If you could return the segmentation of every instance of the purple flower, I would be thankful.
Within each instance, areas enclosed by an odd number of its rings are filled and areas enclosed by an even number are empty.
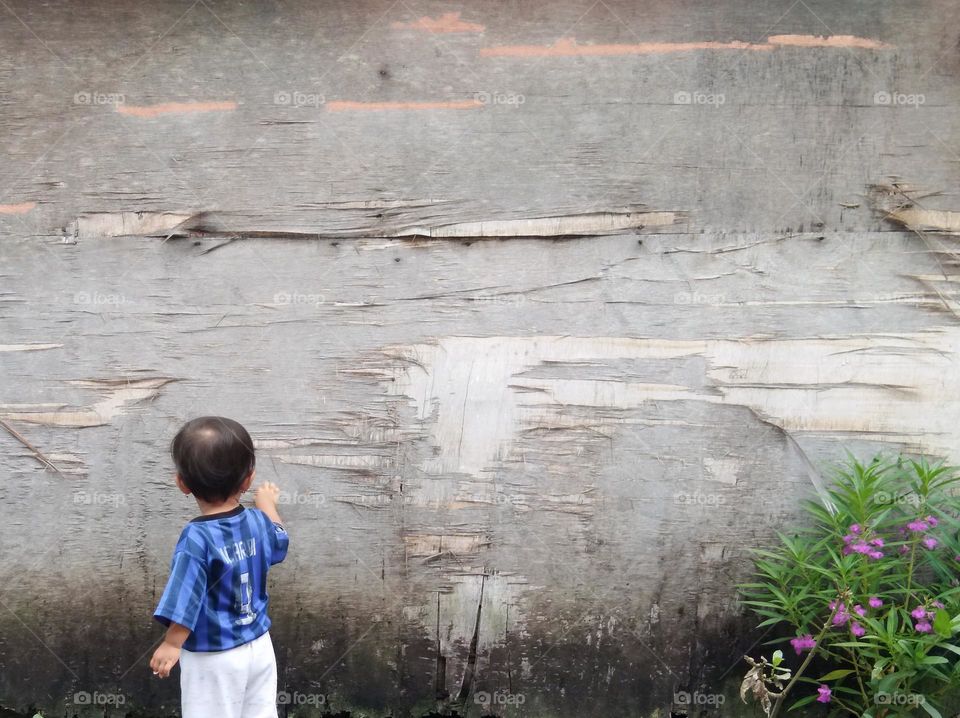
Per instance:
[[[911,531],[916,532],[922,532],[928,530],[929,526],[925,521],[920,520],[916,521],[913,521],[907,524],[907,528]]]
[[[879,547],[883,547],[884,545],[884,541],[882,538],[876,537],[878,538],[871,539],[869,543],[874,546]]]
[[[850,616],[845,606],[841,606],[835,614],[833,618],[832,622],[834,626],[842,626],[849,620]]]
[[[899,549],[899,553],[901,554],[905,554],[909,553],[909,547],[906,545],[901,545]],[[960,557],[957,558],[960,559]]]
[[[932,631],[932,627],[930,623],[926,621],[918,621],[914,627],[917,632],[925,633],[929,633]]]
[[[882,600],[877,597],[869,597],[868,604],[873,608],[880,608],[883,604]]]
[[[917,620],[925,620],[927,613],[926,609],[922,606],[917,606],[911,613],[912,617]]]
[[[880,551],[870,551],[867,555],[872,559],[879,559],[884,557],[884,554]]]
[[[954,558],[955,561],[960,562],[960,555],[956,555]]]
[[[860,604],[856,604],[853,609],[855,613],[862,617],[866,615],[867,611]]]
[[[924,520],[932,527],[936,527],[939,523],[937,518],[929,514]]]
[[[829,703],[831,699],[831,690],[826,684],[821,684],[818,689],[819,697],[815,700],[822,703]]]
[[[927,537],[922,540],[923,545],[928,549],[931,550],[936,548],[938,544],[938,540],[932,537]]]
[[[860,624],[855,621],[851,621],[851,633],[856,637],[860,637],[865,634],[865,630]]]
[[[937,600],[935,600],[930,603],[935,607],[941,609],[945,608],[944,604]]]
[[[852,534],[848,534],[843,537],[843,539],[844,543],[849,545],[850,543],[856,539],[856,537]]]
[[[850,525],[849,530],[852,534],[857,534],[861,533],[861,526],[855,523]]]
[[[806,635],[789,640],[798,656],[803,650],[811,649],[816,646],[816,641],[811,634],[806,634]]]
[[[871,551],[870,547],[866,542],[862,541],[858,541],[850,546],[853,551],[862,554],[867,554]]]

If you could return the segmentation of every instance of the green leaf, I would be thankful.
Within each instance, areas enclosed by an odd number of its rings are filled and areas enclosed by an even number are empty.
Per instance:
[[[772,665],[775,667],[779,666],[783,659],[783,650],[776,650],[772,655]]]
[[[811,695],[800,699],[791,705],[788,709],[788,711],[792,711],[797,708],[802,707],[811,703],[819,696],[816,695]]]
[[[928,714],[934,718],[943,718],[940,712],[929,702],[924,698],[921,704]]]
[[[821,682],[827,682],[839,679],[850,674],[854,673],[854,671],[849,669],[839,669],[830,672],[819,679],[817,679]]]
[[[937,634],[945,638],[949,638],[952,634],[952,623],[949,615],[944,609],[938,609],[936,612],[933,624],[933,628]]]

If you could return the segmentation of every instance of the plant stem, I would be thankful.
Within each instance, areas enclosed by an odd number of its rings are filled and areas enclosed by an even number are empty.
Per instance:
[[[810,651],[806,658],[785,687],[778,695],[772,711],[769,718],[776,718],[786,697],[810,663],[816,653],[820,643],[828,630],[836,613],[839,609],[841,604],[838,596],[835,606],[816,639],[816,644]]]
[[[870,701],[866,694],[862,680],[859,662],[856,657],[852,649],[847,649],[850,656],[850,660],[854,667],[854,671],[856,678],[865,706],[869,705]]]
[[[914,570],[915,557],[918,540],[918,538],[914,538],[911,547],[911,554],[909,563],[905,597],[904,609],[909,611],[909,605],[912,595],[911,590],[912,582],[912,578]]]

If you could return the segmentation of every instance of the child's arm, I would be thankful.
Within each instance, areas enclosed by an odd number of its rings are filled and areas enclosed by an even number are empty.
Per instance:
[[[268,481],[256,489],[254,502],[256,508],[262,511],[275,523],[282,524],[282,521],[277,510],[277,506],[280,490],[276,484]]]
[[[278,512],[277,507],[280,491],[278,486],[271,482],[266,482],[256,490],[255,503],[256,508],[263,512],[274,524],[268,535],[270,563],[272,565],[283,561],[287,553],[289,539]]]
[[[156,649],[150,662],[150,666],[153,672],[161,678],[167,678],[174,665],[179,661],[182,645],[189,636],[191,631],[186,627],[175,622],[171,622],[161,645]]]

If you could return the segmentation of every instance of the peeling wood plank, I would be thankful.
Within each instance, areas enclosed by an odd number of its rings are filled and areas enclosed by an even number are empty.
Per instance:
[[[71,385],[98,390],[107,396],[89,407],[54,411],[45,410],[49,405],[36,405],[15,411],[0,411],[0,418],[50,426],[81,428],[107,425],[116,417],[125,413],[129,406],[156,397],[162,387],[177,380],[166,376],[139,379],[79,380],[66,382]]]
[[[404,542],[408,556],[421,557],[434,557],[442,555],[473,555],[479,552],[481,548],[489,546],[491,542],[485,534],[458,534],[454,533],[436,534],[408,533],[403,536]]]
[[[506,238],[539,237],[550,238],[596,236],[631,230],[671,226],[683,218],[683,213],[675,211],[645,211],[641,212],[605,212],[514,220],[468,222],[431,226],[418,226],[344,233],[319,229],[317,233],[208,229],[201,224],[210,213],[193,213],[189,214],[142,212],[96,213],[83,215],[72,225],[74,236],[81,238],[132,236],[190,236],[233,239],[274,238],[355,238],[359,236],[403,238],[408,237],[424,237],[436,239]]]
[[[690,401],[748,407],[787,431],[882,435],[945,457],[960,441],[960,405],[934,419],[927,415],[927,404],[942,392],[943,377],[956,376],[956,352],[960,329],[951,333],[935,332],[899,336],[825,337],[792,340],[682,341],[627,339],[620,337],[445,337],[436,344],[385,349],[390,356],[416,356],[417,366],[388,373],[385,390],[417,400],[423,419],[437,411],[432,431],[440,455],[423,463],[422,469],[431,475],[462,471],[480,477],[495,459],[507,453],[523,425],[542,426],[568,406],[633,408],[647,402]],[[701,355],[707,362],[704,387],[633,382],[547,379],[517,381],[515,377],[546,360],[579,362],[614,357],[650,358],[679,357]],[[482,381],[470,371],[479,361],[485,367]],[[913,428],[922,423],[929,429],[922,437]],[[462,408],[468,402],[481,410],[465,413]],[[525,387],[541,391],[521,394],[512,389]]]
[[[186,222],[196,217],[196,213],[147,212],[126,212],[104,212],[84,214],[77,218],[70,228],[72,235],[80,239],[88,239],[108,237],[139,236],[150,236],[174,231]]]
[[[930,209],[922,207],[919,202],[923,199],[940,195],[940,192],[927,192],[902,182],[891,184],[874,184],[869,188],[874,207],[884,213],[884,218],[891,220],[911,230],[923,232],[941,232],[951,234],[960,234],[960,212],[950,210]]]
[[[459,223],[445,226],[408,228],[388,235],[393,237],[410,236],[423,236],[433,238],[536,237],[552,237],[598,235],[646,227],[661,227],[673,225],[679,218],[678,212],[664,212],[597,213],[556,217],[546,217],[524,220],[509,220]]]
[[[888,218],[900,223],[906,227],[916,230],[942,232],[952,234],[960,234],[960,211],[925,209],[917,207],[905,207],[905,208],[893,210],[888,213]]]
[[[20,344],[0,344],[0,352],[18,352],[41,351],[62,348],[64,344],[58,343],[24,343]]]

